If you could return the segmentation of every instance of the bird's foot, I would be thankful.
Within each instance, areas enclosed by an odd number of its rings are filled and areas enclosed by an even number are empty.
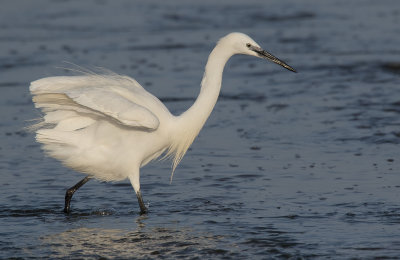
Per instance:
[[[65,214],[69,214],[70,212],[70,208],[64,208],[63,211]]]
[[[141,215],[146,215],[148,213],[148,209],[146,208],[140,210],[140,215],[143,216]]]
[[[143,201],[142,196],[140,190],[136,193],[140,209],[140,215],[143,215],[148,213],[148,210]]]

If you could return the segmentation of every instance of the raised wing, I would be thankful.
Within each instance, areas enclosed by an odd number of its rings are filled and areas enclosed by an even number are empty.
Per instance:
[[[126,126],[139,127],[150,129],[154,129],[158,128],[159,122],[158,118],[150,111],[146,108],[130,101],[117,93],[112,91],[100,88],[95,88],[86,88],[67,91],[65,94],[79,105],[83,106],[102,114],[110,117],[116,120],[120,123]]]
[[[48,116],[55,114],[54,112],[61,111],[73,111],[78,114],[97,118],[102,117],[107,120],[129,127],[139,128],[149,130],[153,130],[157,129],[159,125],[159,121],[156,115],[144,106],[147,100],[141,100],[140,105],[132,99],[129,99],[121,94],[121,85],[118,81],[107,79],[95,78],[92,76],[85,77],[81,76],[79,77],[60,77],[46,78],[32,83],[30,89],[34,96],[33,99],[37,108],[41,108]],[[134,85],[129,86],[133,96],[135,96],[135,91],[142,98],[150,95],[136,82],[138,86]],[[127,87],[122,85],[125,89]]]

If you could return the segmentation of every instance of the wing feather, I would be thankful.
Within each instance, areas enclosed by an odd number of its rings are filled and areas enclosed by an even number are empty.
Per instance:
[[[135,103],[125,98],[112,90],[99,88],[83,88],[79,89],[66,91],[66,95],[78,104],[105,115],[111,117],[126,126],[141,127],[148,129],[157,129],[159,124],[158,118],[150,111],[146,108]]]
[[[136,96],[140,99],[153,96],[148,93],[135,81],[127,77],[121,77],[119,80],[100,76],[78,76],[76,77],[57,77],[47,78],[32,82],[30,89],[34,96],[33,99],[37,108],[41,108],[44,113],[50,115],[56,111],[72,111],[83,114],[90,115],[97,117],[104,117],[125,126],[151,130],[157,129],[159,125],[159,120],[157,116],[143,105],[147,102],[137,102],[132,98],[127,98],[121,91],[121,86],[132,93],[132,97]]]

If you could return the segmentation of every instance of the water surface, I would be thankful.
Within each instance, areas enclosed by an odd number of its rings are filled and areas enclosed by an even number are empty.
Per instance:
[[[400,7],[396,1],[267,1],[231,1],[227,4],[207,0],[194,3],[183,1],[117,1],[97,0],[81,2],[47,0],[3,1],[0,13],[0,170],[0,258],[57,258],[220,259],[281,259],[397,259],[400,254],[400,178],[399,174],[400,112],[400,63],[399,38]],[[82,175],[63,167],[56,161],[44,156],[33,135],[24,130],[30,119],[37,118],[28,90],[29,82],[42,77],[73,74],[59,67],[71,67],[66,61],[86,67],[103,67],[134,77],[147,89],[162,99],[173,113],[179,114],[190,106],[198,92],[205,61],[217,39],[233,30],[247,33],[268,50],[298,70],[298,74],[291,73],[265,61],[243,56],[234,57],[226,66],[221,96],[209,120],[178,168],[170,185],[170,162],[156,162],[142,169],[142,192],[151,212],[140,217],[136,198],[129,182],[107,183],[91,181],[74,195],[71,215],[62,213],[65,190],[81,179]]]

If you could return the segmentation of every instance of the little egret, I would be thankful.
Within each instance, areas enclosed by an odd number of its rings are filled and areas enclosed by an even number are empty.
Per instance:
[[[79,76],[63,76],[43,78],[31,83],[30,88],[36,108],[40,108],[44,115],[41,122],[35,125],[36,140],[43,145],[43,149],[48,155],[61,161],[64,165],[88,176],[66,191],[64,213],[70,213],[70,202],[74,192],[92,178],[104,181],[118,181],[129,178],[138,199],[141,214],[147,213],[147,209],[143,201],[140,188],[140,168],[163,154],[173,160],[171,177],[187,150],[199,133],[214,107],[219,95],[224,67],[230,57],[236,54],[243,54],[267,59],[291,71],[296,72],[293,68],[263,49],[247,35],[240,33],[230,33],[218,41],[208,58],[198,97],[192,106],[179,116],[173,116],[160,100],[148,92],[136,81],[132,78],[111,73],[98,74],[89,73]]]

